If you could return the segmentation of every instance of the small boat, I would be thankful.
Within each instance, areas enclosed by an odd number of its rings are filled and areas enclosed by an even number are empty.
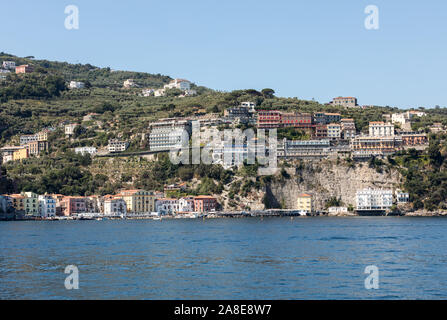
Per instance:
[[[162,218],[160,217],[153,217],[153,220],[155,220],[159,221],[160,220],[161,222]]]

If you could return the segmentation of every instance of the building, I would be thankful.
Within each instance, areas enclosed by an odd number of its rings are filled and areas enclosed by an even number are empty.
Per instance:
[[[75,148],[75,153],[78,154],[84,155],[87,154],[91,154],[89,155],[93,156],[97,153],[97,149],[94,147],[79,147]]]
[[[157,97],[165,96],[166,92],[166,90],[164,89],[158,89],[154,91],[154,96]]]
[[[356,194],[356,199],[357,211],[382,211],[390,209],[393,204],[393,195],[392,190],[387,190],[366,188],[368,189],[358,190]]]
[[[394,136],[395,132],[393,123],[385,123],[381,121],[377,122],[370,122],[369,125],[369,135],[373,137],[383,137]]]
[[[2,64],[2,68],[11,70],[15,70],[16,66],[16,63],[13,61],[3,61]]]
[[[331,103],[332,105],[341,106],[348,108],[353,108],[358,106],[357,102],[357,98],[353,97],[336,97],[338,98],[334,98]]]
[[[169,214],[171,215],[176,213],[179,212],[179,200],[174,198],[162,198],[156,200],[156,212],[157,212],[164,215]]]
[[[142,91],[142,95],[145,97],[153,96],[155,91],[154,89],[148,88],[147,89],[143,89]]]
[[[293,112],[295,113],[282,113],[280,127],[289,127],[298,128],[306,130],[307,128],[307,132],[311,134],[311,130],[313,122],[313,118],[311,114],[305,113],[299,113]]]
[[[70,81],[69,86],[70,89],[81,89],[85,87],[85,84],[83,82],[77,81]]]
[[[24,201],[25,211],[26,215],[33,216],[39,216],[39,208],[38,195],[32,192],[22,192],[21,195],[24,196]]]
[[[137,189],[132,190],[124,190],[119,193],[116,197],[121,198],[126,202],[126,206],[127,212],[142,213],[146,213],[155,212],[155,204],[156,196],[153,191],[148,191]]]
[[[0,153],[2,156],[2,162],[4,163],[15,160],[13,156],[15,151],[21,150],[26,147],[22,146],[6,146],[1,148],[0,149]]]
[[[325,121],[326,124],[335,123],[337,123],[341,121],[341,115],[338,113],[324,113]]]
[[[346,215],[348,212],[348,208],[346,207],[329,207],[328,210],[328,214],[329,216]]]
[[[216,211],[217,207],[217,200],[215,197],[202,195],[203,196],[200,196],[194,197],[194,211],[197,212],[209,212]]]
[[[395,195],[397,204],[404,204],[409,203],[410,199],[409,193],[405,192],[400,191],[402,190],[397,189],[395,192]]]
[[[190,81],[183,79],[175,79],[171,81],[170,80],[169,84],[164,85],[164,89],[174,89],[174,88],[182,90],[190,90],[191,86],[191,85]]]
[[[402,138],[398,136],[386,136],[382,137],[378,136],[357,136],[353,139],[351,139],[350,144],[351,149],[353,152],[354,157],[360,157],[379,156],[388,155],[394,153],[402,148]]]
[[[298,195],[297,200],[297,210],[302,211],[308,213],[312,213],[314,212],[313,197],[311,194],[307,194],[303,193],[303,194]]]
[[[29,142],[27,146],[29,151],[29,155],[33,155],[37,156],[38,155],[42,152],[48,151],[49,147],[49,145],[47,141],[32,141],[34,142]]]
[[[194,212],[194,197],[183,197],[179,199],[178,207],[178,211],[181,212]]]
[[[72,123],[74,124],[69,124],[65,125],[65,134],[66,136],[70,136],[74,134],[74,132],[75,128],[79,125],[76,123]]]
[[[328,129],[326,124],[315,124],[314,127],[313,138],[316,139],[327,139],[328,137]]]
[[[20,65],[22,66],[17,66],[15,69],[16,74],[20,74],[31,73],[35,70],[34,69],[32,66],[28,65]]]
[[[340,120],[341,124],[341,135],[342,139],[346,140],[350,140],[354,138],[355,138],[356,132],[356,128],[355,123],[353,119],[342,119]]]
[[[38,198],[39,211],[39,215],[44,218],[52,217],[56,216],[56,199],[49,195],[39,195]]]
[[[37,141],[48,141],[48,135],[50,131],[49,129],[44,129],[37,133]]]
[[[258,119],[257,124],[258,128],[262,129],[277,128],[281,127],[282,121],[282,114],[280,111],[270,110],[260,110],[262,111],[258,111]]]
[[[403,147],[423,146],[428,144],[428,137],[425,133],[411,132],[404,132],[399,134],[402,140],[402,143]]]
[[[117,152],[121,152],[125,151],[128,147],[129,146],[129,142],[125,141],[121,141],[117,139],[112,139],[108,141],[108,151],[112,153]]]
[[[71,216],[83,213],[86,213],[86,202],[84,197],[75,197],[67,196],[62,199],[59,203],[61,210],[62,215],[65,216]]]
[[[117,197],[111,197],[113,198],[105,199],[104,202],[104,206],[103,211],[105,216],[113,216],[126,215],[127,211],[127,205],[125,200],[121,198]]]
[[[188,141],[192,131],[192,124],[190,120],[179,120],[171,118],[166,119],[162,119],[157,122],[150,123],[149,128],[150,131],[149,136],[149,147],[151,151],[169,151],[175,148],[181,147],[184,140]]]
[[[282,143],[278,143],[277,154],[278,157],[289,158],[320,158],[327,157],[330,152],[330,142],[328,139],[310,140],[291,140],[283,139]]]
[[[13,153],[12,160],[14,161],[26,159],[29,157],[29,151],[27,147],[21,147],[21,148],[14,151]]]
[[[38,140],[38,135],[36,134],[32,134],[34,135],[24,135],[20,136],[20,145],[23,146],[29,144],[31,142],[39,141]]]
[[[134,79],[128,79],[124,81],[123,86],[123,87],[127,89],[139,86],[134,82]]]
[[[12,194],[8,196],[11,205],[15,210],[17,212],[25,213],[25,196],[24,196],[20,194]]]
[[[255,111],[253,106],[250,102],[245,102],[246,105],[243,105],[226,109],[224,113],[224,117],[229,121],[236,123],[248,124],[249,123],[255,124],[256,120],[254,117]]]
[[[327,125],[327,135],[328,139],[333,140],[337,140],[341,138],[341,125],[337,123],[331,123]]]

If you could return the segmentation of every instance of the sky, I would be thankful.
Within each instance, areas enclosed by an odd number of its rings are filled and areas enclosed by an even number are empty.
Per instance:
[[[338,96],[356,96],[361,105],[387,105],[401,108],[447,106],[447,93],[445,80],[447,72],[447,1],[443,0],[314,0],[310,1],[298,0],[220,0],[160,1],[46,0],[34,1],[15,0],[1,3],[0,50],[19,56],[34,56],[38,59],[85,63],[114,69],[158,73],[190,80],[196,84],[223,91],[271,88],[275,90],[277,96],[313,99],[325,103]],[[74,4],[79,10],[79,29],[67,29],[65,7]],[[364,22],[370,15],[364,11],[369,4],[378,7],[379,29],[367,29]]]

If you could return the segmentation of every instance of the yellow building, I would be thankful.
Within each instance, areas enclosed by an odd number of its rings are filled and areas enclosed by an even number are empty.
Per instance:
[[[304,211],[308,213],[312,213],[314,210],[313,202],[313,198],[311,194],[300,194],[297,199],[297,209],[301,211]]]
[[[37,216],[39,215],[38,195],[32,192],[22,192],[21,194],[24,198],[24,208],[26,215]]]
[[[48,139],[48,132],[47,130],[43,130],[37,133],[37,140],[41,142],[42,141],[47,141]]]
[[[12,194],[7,196],[11,199],[12,205],[16,211],[25,211],[25,198],[23,195],[17,194]]]
[[[13,154],[13,161],[25,159],[29,157],[29,155],[28,148],[25,147],[14,151]]]
[[[137,190],[124,190],[116,197],[122,198],[126,203],[128,213],[129,212],[155,212],[155,204],[156,196],[153,191]]]

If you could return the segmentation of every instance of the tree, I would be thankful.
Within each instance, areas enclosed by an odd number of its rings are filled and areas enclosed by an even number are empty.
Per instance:
[[[274,90],[269,88],[266,88],[261,90],[262,95],[266,98],[270,98],[268,99],[274,98],[274,94],[275,92]]]

